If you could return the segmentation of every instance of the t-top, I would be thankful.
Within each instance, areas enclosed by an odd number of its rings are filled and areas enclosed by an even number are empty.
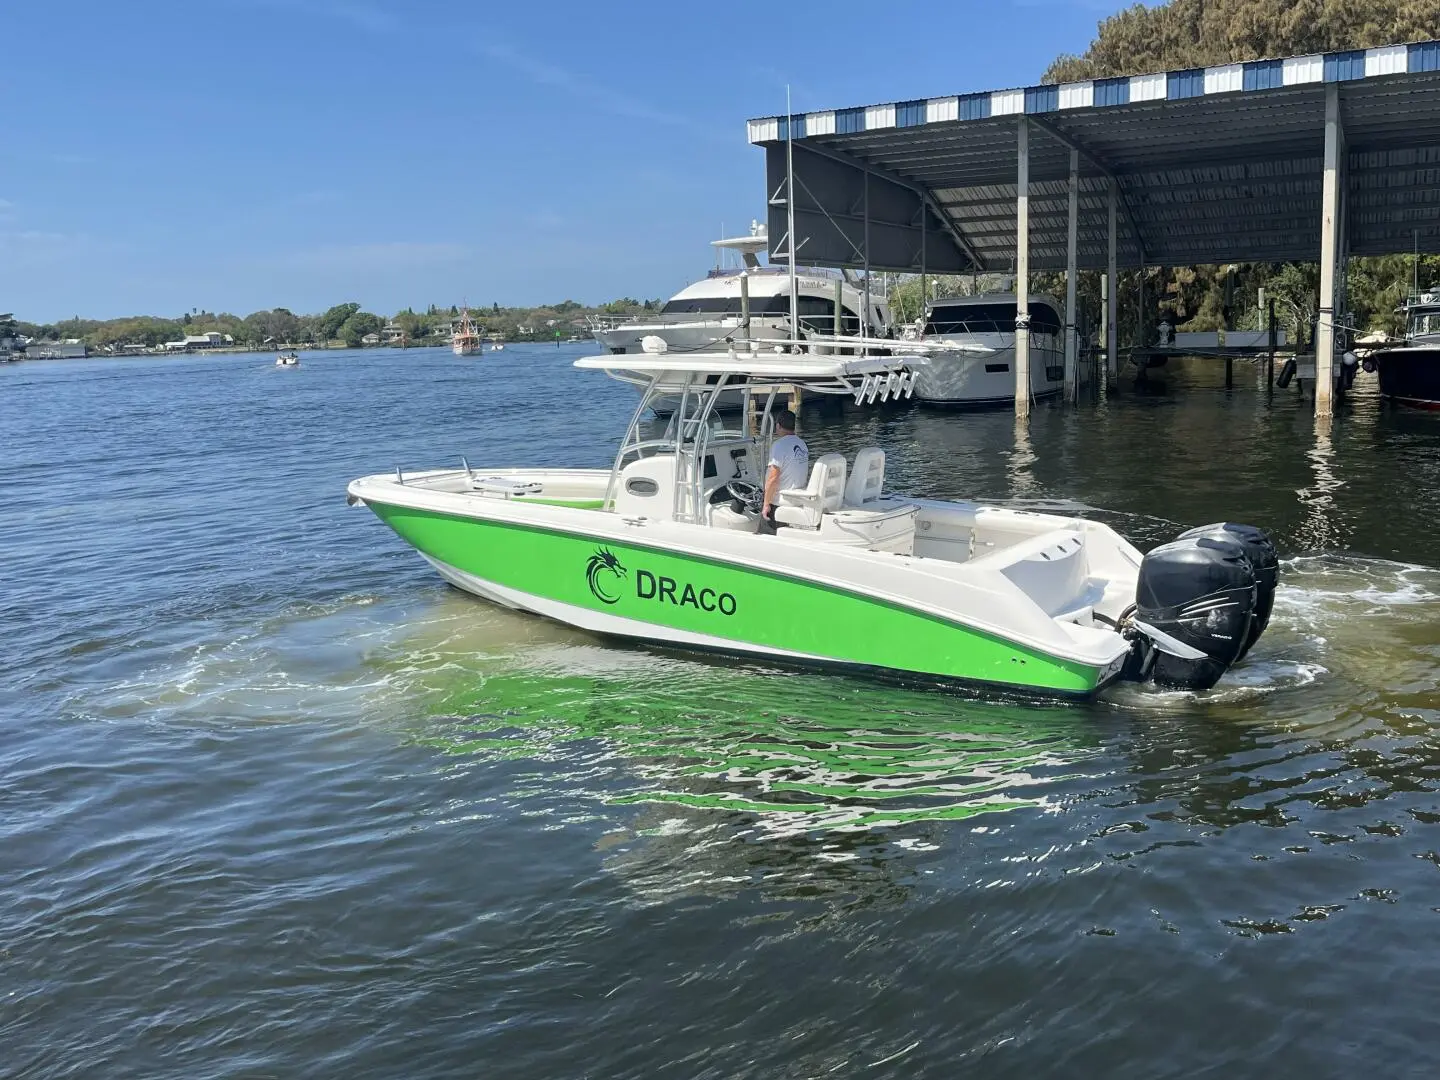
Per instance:
[[[772,446],[768,465],[778,467],[780,471],[779,490],[803,489],[807,483],[809,458],[808,449],[804,441],[794,434],[790,434],[777,439]]]

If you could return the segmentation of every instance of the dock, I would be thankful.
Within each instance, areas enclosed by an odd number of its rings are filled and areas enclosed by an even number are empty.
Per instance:
[[[1019,312],[1027,312],[1031,272],[1063,269],[1067,279],[1065,398],[1078,401],[1078,342],[1075,285],[1079,270],[1100,270],[1103,283],[1103,348],[1110,383],[1119,375],[1119,268],[1306,261],[1320,264],[1314,405],[1317,417],[1331,415],[1343,322],[1343,284],[1349,256],[1440,251],[1440,188],[1428,176],[1433,131],[1440,129],[1440,42],[1423,42],[1056,85],[1043,85],[757,118],[747,122],[747,137],[765,151],[772,259],[859,270],[930,274],[1014,273]],[[1030,412],[1028,317],[1016,319],[1016,414]],[[1124,349],[1159,356],[1147,339],[1126,343]],[[1122,301],[1146,311],[1142,275],[1141,295]],[[1226,348],[1227,364],[1248,353]]]

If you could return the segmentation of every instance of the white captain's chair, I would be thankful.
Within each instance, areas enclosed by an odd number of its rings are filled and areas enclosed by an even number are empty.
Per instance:
[[[883,489],[885,460],[885,453],[880,447],[866,447],[857,452],[844,491],[844,506],[848,508],[860,508],[881,497]]]
[[[774,521],[799,528],[819,529],[823,513],[834,513],[841,509],[844,498],[846,479],[846,460],[841,454],[824,454],[814,462],[807,487],[803,489],[786,489],[780,491]]]

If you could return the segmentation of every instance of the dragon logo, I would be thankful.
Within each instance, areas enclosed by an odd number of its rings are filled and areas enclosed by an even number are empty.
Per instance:
[[[626,570],[613,553],[603,548],[598,548],[588,561],[586,573],[588,587],[594,596],[606,605],[613,605],[619,601],[619,595],[611,595],[606,590],[607,581],[605,576],[610,575],[617,579],[626,577]]]

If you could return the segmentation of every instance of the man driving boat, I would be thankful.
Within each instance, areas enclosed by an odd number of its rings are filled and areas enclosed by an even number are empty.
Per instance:
[[[772,445],[764,482],[762,515],[756,531],[762,534],[775,534],[777,527],[774,517],[780,490],[803,488],[806,484],[809,464],[808,446],[795,434],[796,418],[791,410],[782,410],[774,416],[774,427],[779,436]]]

